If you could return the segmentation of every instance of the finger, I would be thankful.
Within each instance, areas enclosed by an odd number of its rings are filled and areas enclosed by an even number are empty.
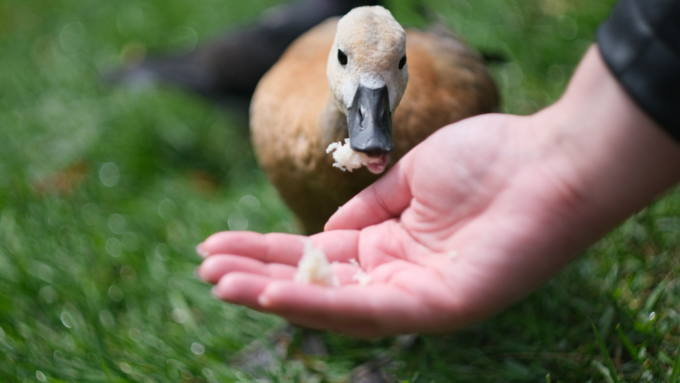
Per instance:
[[[279,310],[274,307],[267,307],[262,305],[260,298],[268,285],[278,281],[266,276],[240,272],[232,272],[219,279],[212,291],[213,296],[227,302],[247,306],[257,310],[274,313],[291,311],[286,308]],[[301,291],[313,291],[336,290],[339,288],[329,288],[321,286],[313,285],[300,284],[296,282],[288,281],[287,282],[300,288]],[[296,315],[300,318],[310,315],[305,313],[299,314],[295,314],[296,308],[292,310],[292,315]],[[326,319],[327,313],[315,314]],[[317,323],[323,323],[320,319]]]
[[[212,235],[197,247],[197,251],[204,256],[211,256],[217,254],[237,255],[249,258],[265,263],[277,263],[285,265],[296,266],[303,254],[305,241],[311,239],[315,247],[323,251],[329,261],[346,262],[352,258],[356,258],[357,252],[359,233],[355,231],[335,231],[331,233],[321,233],[311,237],[278,233],[262,234],[251,232],[222,232]]]
[[[409,176],[408,158],[404,157],[384,176],[350,200],[331,216],[325,226],[324,231],[337,230],[359,230],[365,227],[377,224],[389,219],[397,217],[409,206],[412,196],[408,180]]]
[[[217,283],[225,274],[236,272],[240,272],[269,277],[275,279],[292,279],[296,271],[296,268],[288,265],[275,264],[267,264],[248,258],[230,255],[216,255],[207,258],[198,269],[197,273],[200,278],[211,283]]]
[[[227,231],[214,234],[209,237],[202,243],[198,245],[197,252],[204,257],[216,254],[226,254],[243,256],[266,262],[271,258],[272,262],[284,264],[293,264],[296,257],[299,258],[303,247],[303,241],[305,237],[294,235],[277,233],[263,234],[253,232],[241,231]],[[277,249],[270,256],[270,249]]]
[[[316,328],[329,328],[331,323],[334,331],[349,332],[352,324],[359,322],[366,324],[372,323],[374,331],[379,327],[384,333],[396,333],[413,331],[414,326],[423,321],[418,319],[426,310],[415,297],[401,290],[388,285],[373,285],[367,286],[351,285],[338,288],[326,288],[304,285],[283,281],[269,283],[258,299],[259,306],[265,310]],[[341,322],[348,326],[340,326]]]
[[[370,318],[349,318],[325,312],[317,313],[312,313],[298,310],[300,308],[273,308],[260,305],[257,310],[277,315],[298,326],[313,329],[319,329],[331,331],[359,338],[374,338],[388,334],[383,329]],[[300,285],[304,290],[321,292],[329,288],[313,285]]]
[[[206,259],[197,270],[197,273],[200,278],[210,283],[218,283],[221,278],[230,273],[244,273],[268,277],[274,280],[280,279],[285,280],[293,280],[298,268],[292,266],[273,263],[267,264],[248,258],[230,255],[214,255]],[[337,278],[341,285],[358,283],[353,277],[359,269],[357,266],[347,263],[335,263],[331,265],[334,274]]]
[[[344,318],[336,318],[325,313],[317,314],[300,313],[296,310],[274,309],[262,306],[258,301],[258,297],[267,286],[272,283],[272,279],[266,277],[241,273],[233,273],[221,279],[213,289],[213,295],[217,298],[227,302],[246,306],[259,311],[275,314],[280,316],[294,324],[305,327],[317,329],[324,329],[358,337],[368,338],[383,335],[377,325],[370,320],[364,319],[355,320]],[[324,290],[324,287],[311,285],[299,285],[310,290]]]
[[[224,301],[236,304],[244,305],[261,310],[263,309],[259,303],[258,298],[269,283],[273,281],[271,278],[263,276],[245,273],[235,272],[227,275],[220,279],[216,286],[213,288],[212,292],[215,297]]]

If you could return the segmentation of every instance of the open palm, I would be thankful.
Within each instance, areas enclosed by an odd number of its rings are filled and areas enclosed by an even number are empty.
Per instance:
[[[580,246],[571,244],[571,238],[557,235],[579,223],[569,217],[574,196],[570,184],[555,175],[569,173],[559,162],[552,162],[529,118],[504,115],[487,115],[470,119],[439,131],[409,153],[385,176],[351,200],[329,220],[325,232],[311,237],[316,247],[322,249],[331,262],[342,287],[330,288],[296,283],[292,279],[303,250],[303,237],[293,235],[226,232],[215,234],[199,246],[199,252],[207,258],[198,272],[201,277],[217,285],[213,293],[221,299],[279,315],[296,324],[361,336],[374,336],[413,332],[437,332],[461,328],[504,308],[553,275]],[[349,262],[353,257],[372,278],[370,285],[360,285],[352,278],[358,268]]]

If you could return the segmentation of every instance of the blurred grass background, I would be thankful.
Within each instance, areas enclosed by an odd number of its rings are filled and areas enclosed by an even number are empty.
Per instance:
[[[225,362],[239,350],[281,323],[279,319],[216,301],[192,272],[200,264],[193,247],[208,235],[219,230],[295,231],[293,218],[257,167],[248,142],[247,117],[170,88],[124,88],[103,86],[100,75],[146,53],[189,50],[226,29],[247,23],[277,1],[195,0],[98,1],[90,0],[0,0],[0,377],[7,382],[229,382],[253,379]],[[403,382],[559,382],[677,381],[680,298],[678,249],[680,230],[680,195],[674,192],[633,217],[531,297],[487,322],[455,335],[422,337],[412,350],[398,354],[394,370]],[[527,115],[558,99],[584,50],[592,43],[596,26],[607,17],[615,0],[423,0],[477,49],[504,54],[508,61],[491,66],[503,94],[503,111]],[[295,358],[273,367],[268,375],[276,382],[342,382],[354,366],[384,352],[392,342],[388,339],[366,342],[327,333],[332,355],[314,363],[316,371],[310,374]],[[416,2],[391,0],[386,3],[404,26],[426,27],[427,21],[414,11]]]

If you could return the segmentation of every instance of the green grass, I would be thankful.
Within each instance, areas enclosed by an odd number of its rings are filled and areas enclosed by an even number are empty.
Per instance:
[[[159,52],[190,47],[231,26],[249,21],[276,1],[161,0],[104,2],[88,0],[0,0],[0,381],[105,382],[231,382],[251,379],[226,363],[240,349],[282,323],[279,319],[216,301],[192,273],[199,263],[193,246],[213,232],[242,227],[262,232],[294,230],[293,218],[256,166],[249,144],[246,118],[172,89],[106,88],[99,80],[101,73],[120,65],[129,51]],[[676,381],[680,370],[680,285],[679,280],[680,194],[674,192],[628,220],[622,227],[603,239],[548,284],[516,306],[482,324],[454,335],[422,337],[413,349],[399,354],[394,369],[403,382],[533,382]],[[610,11],[614,0],[475,0],[431,1],[424,1],[477,48],[506,55],[508,62],[491,66],[502,91],[505,112],[529,114],[557,99],[599,24]],[[340,382],[355,365],[388,350],[393,340],[360,341],[328,334],[332,356],[315,365],[319,372],[305,376],[303,363],[293,358],[269,371],[275,382],[317,381]],[[389,1],[396,17],[406,25],[425,26],[426,21],[414,11],[413,1]],[[598,343],[593,323],[602,339]]]

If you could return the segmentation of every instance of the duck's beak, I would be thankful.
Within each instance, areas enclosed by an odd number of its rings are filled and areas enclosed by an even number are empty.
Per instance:
[[[392,125],[388,91],[387,86],[377,89],[372,89],[359,85],[354,98],[352,107],[348,110],[347,118],[350,140],[350,146],[354,151],[361,152],[375,158],[382,164],[381,169],[369,169],[373,172],[377,171],[382,172],[387,164],[388,156],[394,149],[394,143],[392,137]]]

